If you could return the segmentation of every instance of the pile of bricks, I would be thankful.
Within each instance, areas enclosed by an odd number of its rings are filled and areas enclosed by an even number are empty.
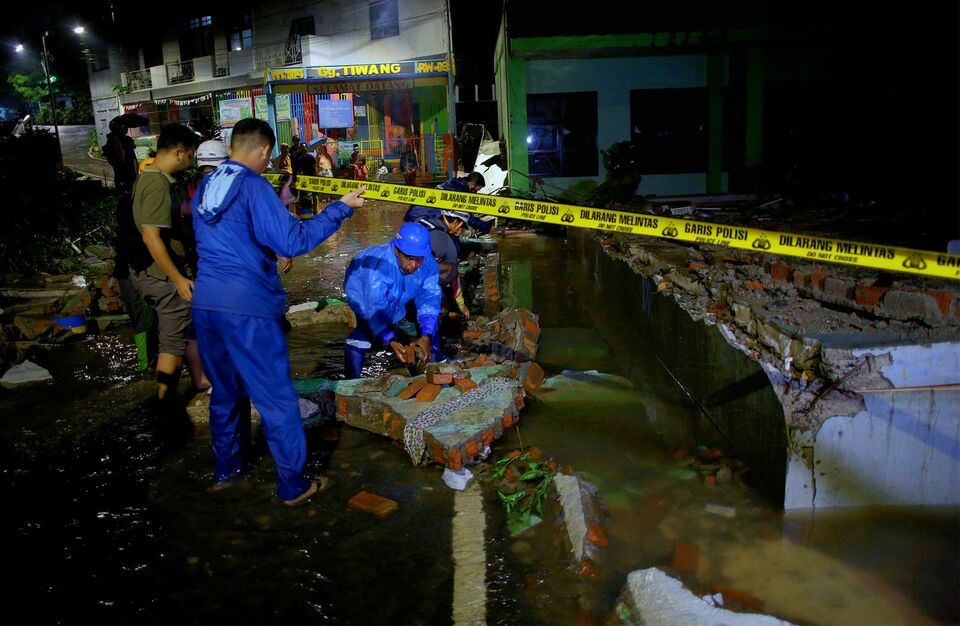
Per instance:
[[[462,394],[478,386],[471,378],[469,369],[463,369],[455,363],[427,363],[425,375],[414,380],[402,391],[397,395],[404,400],[414,397],[419,402],[430,402],[434,400],[444,387],[455,386]]]
[[[524,308],[509,309],[493,320],[481,317],[471,320],[463,334],[464,341],[470,343],[470,349],[476,352],[490,352],[503,358],[522,362],[533,361],[536,357],[540,332],[538,317]]]
[[[486,315],[491,316],[496,315],[500,308],[499,271],[499,257],[498,253],[491,253],[484,257],[483,283],[484,295],[484,311]]]

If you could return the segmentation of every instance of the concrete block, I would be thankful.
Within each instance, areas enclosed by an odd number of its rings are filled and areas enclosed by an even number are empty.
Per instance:
[[[52,375],[45,369],[28,360],[7,370],[0,379],[0,383],[3,387],[12,388],[21,385],[31,383],[48,381],[53,379]]]

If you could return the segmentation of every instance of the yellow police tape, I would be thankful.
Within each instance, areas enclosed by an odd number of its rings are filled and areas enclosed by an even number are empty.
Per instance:
[[[544,223],[664,238],[672,240],[729,247],[804,258],[815,262],[830,262],[960,280],[960,255],[918,250],[886,245],[862,243],[816,236],[802,235],[668,217],[498,196],[492,196],[394,184],[320,177],[297,176],[296,188],[312,192],[341,195],[363,186],[367,187],[364,198],[428,206]],[[275,185],[279,183],[280,174],[264,174]]]

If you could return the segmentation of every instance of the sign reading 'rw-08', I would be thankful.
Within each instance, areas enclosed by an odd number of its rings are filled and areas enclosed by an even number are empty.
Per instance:
[[[270,71],[270,81],[295,80],[329,80],[341,78],[375,77],[404,75],[449,73],[449,63],[444,60],[423,60],[415,61],[344,65],[295,68],[274,69]]]

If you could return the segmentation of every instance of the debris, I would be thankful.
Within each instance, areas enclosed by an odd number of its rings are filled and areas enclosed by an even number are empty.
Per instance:
[[[733,518],[736,516],[736,512],[735,508],[712,504],[707,504],[704,509],[709,513],[728,518]]]
[[[459,470],[455,471],[445,467],[442,477],[443,482],[452,489],[463,491],[468,485],[473,476],[471,471],[464,467]]]
[[[48,381],[53,379],[52,375],[45,369],[28,360],[11,368],[0,379],[0,383],[5,387],[11,388],[23,384]]]
[[[349,500],[349,506],[362,511],[374,514],[380,517],[385,517],[396,511],[399,507],[398,503],[390,499],[365,491],[360,491]]]

